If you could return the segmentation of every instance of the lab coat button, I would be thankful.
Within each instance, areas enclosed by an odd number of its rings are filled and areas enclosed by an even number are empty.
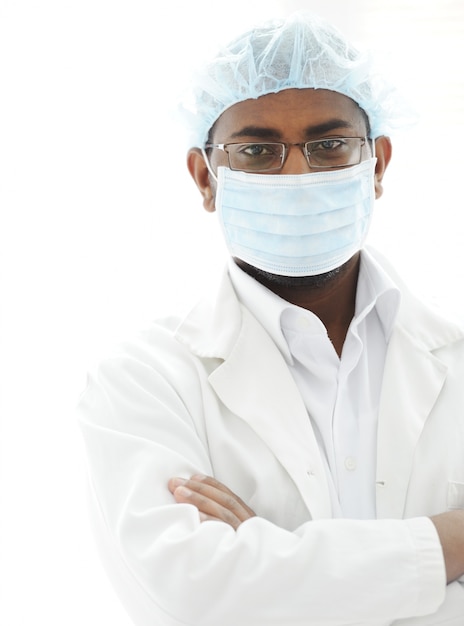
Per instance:
[[[346,457],[345,462],[345,468],[349,471],[354,471],[357,467],[356,459],[352,457]]]

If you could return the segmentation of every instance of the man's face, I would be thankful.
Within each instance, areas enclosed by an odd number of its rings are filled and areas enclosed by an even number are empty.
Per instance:
[[[235,104],[223,113],[214,125],[210,140],[215,143],[250,142],[276,142],[297,143],[324,138],[345,136],[350,137],[365,137],[368,133],[366,116],[355,102],[342,94],[327,90],[301,89],[288,89],[275,94],[266,95],[254,100],[248,100]],[[295,146],[291,148],[284,166],[277,174],[302,174],[311,171],[301,149]],[[215,149],[210,152],[210,161],[214,172],[221,165],[228,165],[227,155],[221,150]],[[369,158],[371,154],[369,144],[364,145],[362,159]]]
[[[289,89],[273,94],[266,95],[254,100],[250,99],[233,105],[220,116],[212,128],[208,141],[216,144],[279,142],[292,144],[332,137],[365,137],[369,135],[367,116],[354,101],[343,95],[329,90],[299,89]],[[189,151],[188,160],[188,168],[202,195],[204,208],[208,211],[215,211],[216,181],[209,171],[203,154],[198,147]],[[376,142],[376,162],[374,180],[376,198],[382,194],[382,178],[391,156],[391,145],[388,137],[380,137]],[[306,174],[312,171],[300,146],[290,146],[287,158],[282,168],[276,171],[274,175],[293,175]],[[207,151],[213,172],[217,172],[218,166],[228,166],[228,156],[223,150],[215,148]],[[330,280],[330,273],[314,277],[288,278],[292,286],[297,283],[306,286],[325,279]],[[371,142],[366,142],[362,147],[361,161],[372,157]],[[285,281],[288,277],[276,277]]]

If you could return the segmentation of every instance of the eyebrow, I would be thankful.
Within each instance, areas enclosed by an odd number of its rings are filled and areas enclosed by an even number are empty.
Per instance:
[[[249,125],[244,127],[230,135],[231,139],[250,137],[256,137],[264,139],[274,139],[281,140],[283,136],[281,132],[274,128]],[[306,126],[304,133],[305,137],[311,137],[324,135],[326,133],[338,129],[353,129],[352,124],[345,120],[337,118],[334,118],[320,124]]]
[[[323,135],[328,132],[338,129],[354,129],[353,125],[346,120],[342,119],[335,118],[323,123],[317,125],[309,126],[305,129],[306,136],[318,136]]]

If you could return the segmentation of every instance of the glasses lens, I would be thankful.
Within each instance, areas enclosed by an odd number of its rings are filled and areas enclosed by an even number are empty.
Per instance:
[[[231,169],[251,172],[262,171],[267,171],[275,169],[280,169],[282,163],[285,145],[277,143],[245,143],[241,144],[227,144],[227,150],[229,157],[229,162]]]
[[[305,147],[309,165],[313,167],[317,167],[332,168],[358,164],[361,159],[361,148],[365,139],[357,138],[328,138],[315,141],[307,142]]]

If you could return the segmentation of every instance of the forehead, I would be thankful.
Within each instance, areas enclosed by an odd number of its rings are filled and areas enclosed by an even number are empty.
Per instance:
[[[351,134],[363,136],[366,132],[366,115],[352,99],[337,92],[321,89],[288,89],[277,93],[239,102],[223,112],[214,125],[212,131],[214,141],[223,143],[229,140],[258,137],[281,138],[290,141],[300,141],[306,137],[310,139],[311,135],[320,136],[327,132],[338,131],[346,135]]]

